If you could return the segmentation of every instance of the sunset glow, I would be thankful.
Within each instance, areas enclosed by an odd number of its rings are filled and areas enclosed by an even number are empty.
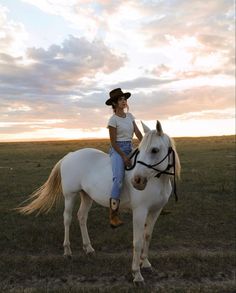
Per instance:
[[[0,141],[20,141],[94,138],[108,138],[106,123],[113,111],[104,104],[111,90],[118,87],[133,94],[129,100],[130,112],[136,117],[139,127],[142,119],[150,128],[154,128],[156,119],[161,121],[164,131],[173,137],[190,136],[235,135],[235,7],[233,0],[225,1],[221,0],[197,1],[178,0],[174,1],[125,1],[39,0],[2,0],[0,4]]]

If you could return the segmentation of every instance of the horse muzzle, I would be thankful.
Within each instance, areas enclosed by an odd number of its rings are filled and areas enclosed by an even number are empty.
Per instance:
[[[144,190],[146,186],[147,182],[147,178],[145,177],[141,177],[143,176],[136,175],[136,177],[135,175],[131,181],[132,184],[135,189],[140,190]]]

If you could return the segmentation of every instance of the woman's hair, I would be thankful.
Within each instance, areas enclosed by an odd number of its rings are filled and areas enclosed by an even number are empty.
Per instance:
[[[116,111],[116,107],[117,103],[116,102],[112,102],[112,107],[114,114]]]

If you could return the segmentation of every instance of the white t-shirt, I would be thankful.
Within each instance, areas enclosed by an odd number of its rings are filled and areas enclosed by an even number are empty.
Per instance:
[[[111,126],[117,129],[117,133],[116,141],[132,141],[133,136],[134,132],[134,128],[133,121],[135,120],[134,116],[130,113],[126,113],[126,117],[124,118],[118,116],[114,114],[109,119],[107,127]]]

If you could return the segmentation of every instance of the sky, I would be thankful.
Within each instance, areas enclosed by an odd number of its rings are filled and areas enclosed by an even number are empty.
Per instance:
[[[154,130],[156,120],[161,121],[164,132],[173,137],[227,135],[235,134],[235,4],[233,0],[120,0],[102,0],[98,1],[84,0],[0,0],[0,141],[21,141],[96,138],[108,138],[107,121],[113,113],[111,108],[105,105],[111,90],[120,86],[124,92],[130,92],[131,96],[128,100],[130,111],[135,117],[139,128],[141,120]]]

